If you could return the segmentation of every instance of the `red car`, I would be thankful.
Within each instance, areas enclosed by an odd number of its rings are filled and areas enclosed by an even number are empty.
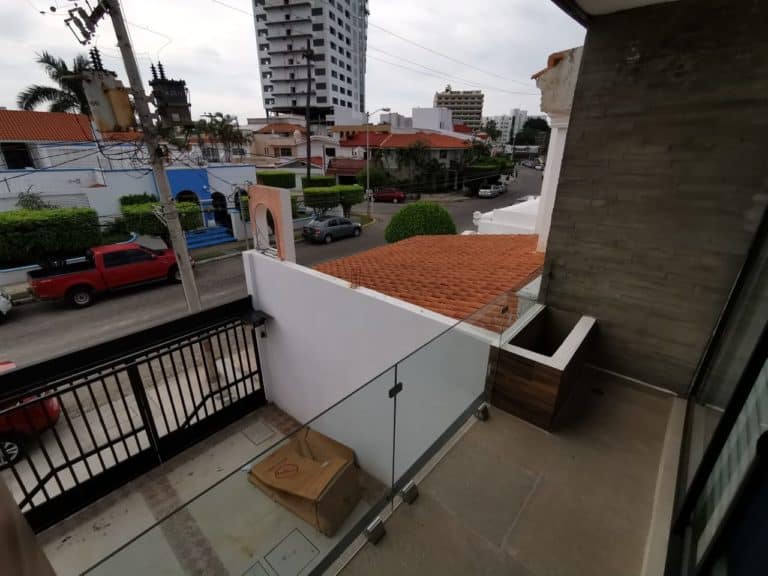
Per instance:
[[[390,202],[394,203],[405,202],[406,198],[405,192],[395,188],[381,188],[373,192],[374,201],[379,202]]]
[[[180,282],[179,272],[174,252],[170,249],[152,250],[135,243],[128,243],[95,247],[87,250],[85,261],[48,269],[39,270],[28,273],[28,283],[33,294],[40,300],[67,300],[73,307],[80,308],[89,306],[93,303],[95,295],[99,293],[162,280]]]
[[[35,401],[33,397],[23,399],[24,406],[0,414],[0,469],[15,462],[21,455],[23,448],[22,443],[25,438],[37,435],[56,425],[61,414],[61,407],[57,399],[51,398]],[[0,373],[16,367],[10,362],[0,362]],[[10,407],[0,405],[0,410]]]

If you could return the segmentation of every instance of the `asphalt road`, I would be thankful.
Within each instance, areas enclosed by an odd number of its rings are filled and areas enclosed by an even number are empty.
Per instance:
[[[186,313],[183,290],[179,285],[158,284],[154,286],[138,288],[101,297],[94,306],[81,310],[74,310],[60,304],[36,303],[19,306],[0,327],[0,361],[9,360],[22,366],[86,347],[182,316]],[[345,256],[385,244],[384,230],[390,219],[402,206],[389,204],[374,204],[375,222],[367,226],[360,237],[338,241],[329,245],[300,243],[296,246],[298,262],[309,267],[324,261]],[[198,265],[195,272],[204,307],[210,307],[243,297],[246,293],[242,262],[238,256]],[[472,222],[473,213],[511,204],[516,198],[539,193],[542,173],[522,168],[518,180],[510,186],[508,192],[495,199],[464,198],[445,202],[444,206],[451,212],[459,231],[473,229]],[[364,205],[355,209],[364,213]]]

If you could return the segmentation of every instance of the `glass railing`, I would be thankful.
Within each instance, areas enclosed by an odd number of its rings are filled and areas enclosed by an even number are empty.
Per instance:
[[[385,519],[399,501],[398,492],[470,417],[487,395],[487,388],[493,380],[502,336],[518,319],[520,285],[503,294],[467,318],[450,326],[377,376],[312,419],[283,428],[276,441],[256,454],[238,469],[93,567],[87,574],[189,574],[210,573],[233,574],[309,573],[322,571],[379,516]]]

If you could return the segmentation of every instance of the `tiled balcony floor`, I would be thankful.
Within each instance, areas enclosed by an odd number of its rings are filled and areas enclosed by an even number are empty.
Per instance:
[[[401,505],[387,522],[387,534],[377,546],[366,544],[343,570],[345,576],[389,574],[408,575],[436,574],[575,575],[627,576],[640,573],[663,442],[672,398],[617,383],[604,376],[590,373],[587,387],[570,406],[570,414],[557,434],[549,434],[495,408],[487,422],[475,422],[420,484],[420,497],[412,506]]]

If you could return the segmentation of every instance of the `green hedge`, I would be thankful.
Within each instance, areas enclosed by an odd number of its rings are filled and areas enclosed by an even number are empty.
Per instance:
[[[339,193],[339,202],[343,208],[345,216],[350,216],[351,207],[355,204],[361,203],[365,199],[365,195],[363,187],[355,184],[356,185],[339,185],[335,187]]]
[[[334,208],[340,204],[339,191],[335,187],[311,187],[303,189],[304,205],[314,210],[322,212]]]
[[[309,179],[305,176],[301,178],[302,188],[310,188],[331,187],[336,185],[336,180],[335,176],[311,176]]]
[[[122,206],[121,210],[125,227],[128,231],[143,234],[164,236],[167,232],[165,225],[155,216],[153,210],[157,203],[147,203],[142,204]],[[176,204],[183,230],[190,230],[202,227],[202,216],[199,204],[192,202],[180,202]]]
[[[286,171],[266,171],[257,173],[257,183],[263,185],[291,189],[296,187],[296,174]]]
[[[0,213],[0,264],[6,266],[23,265],[43,261],[50,258],[68,257],[81,255],[87,248],[101,244],[101,233],[96,211],[86,208],[58,208],[39,210],[17,210]]]
[[[157,202],[157,197],[149,194],[143,193],[145,194],[136,194],[128,195],[120,197],[119,202],[121,206],[137,205]]]
[[[395,242],[418,235],[456,234],[456,227],[449,212],[439,204],[419,201],[406,206],[394,215],[385,230],[385,238],[387,242]]]

